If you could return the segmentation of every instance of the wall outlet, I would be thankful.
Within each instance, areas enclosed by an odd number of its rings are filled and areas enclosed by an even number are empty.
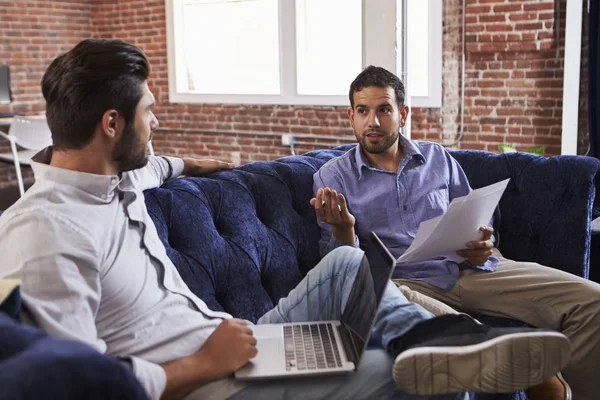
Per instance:
[[[282,134],[281,137],[281,144],[285,146],[291,146],[294,142],[294,136],[291,134]]]

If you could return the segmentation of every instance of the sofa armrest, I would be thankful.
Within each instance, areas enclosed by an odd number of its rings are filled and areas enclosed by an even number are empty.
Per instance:
[[[28,400],[48,398],[57,399],[123,399],[142,400],[148,397],[134,375],[116,359],[102,354],[88,345],[81,342],[56,338],[48,335],[38,329],[20,324],[0,311],[0,400]]]

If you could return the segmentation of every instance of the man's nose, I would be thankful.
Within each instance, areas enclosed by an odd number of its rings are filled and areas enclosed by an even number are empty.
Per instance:
[[[371,112],[373,113],[370,113],[368,121],[369,127],[376,127],[380,126],[380,124],[376,113],[375,112]]]
[[[159,126],[159,122],[157,118],[153,115],[152,118],[150,126],[152,131],[155,131]]]

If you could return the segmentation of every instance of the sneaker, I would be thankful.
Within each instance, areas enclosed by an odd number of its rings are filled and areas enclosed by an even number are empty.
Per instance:
[[[393,369],[394,380],[401,389],[410,394],[427,395],[454,393],[465,391],[492,393],[505,393],[523,390],[541,383],[555,375],[564,367],[570,356],[570,343],[567,337],[555,331],[527,328],[494,328],[480,323],[465,314],[441,316],[421,322],[403,336],[390,343],[389,351],[397,355]]]

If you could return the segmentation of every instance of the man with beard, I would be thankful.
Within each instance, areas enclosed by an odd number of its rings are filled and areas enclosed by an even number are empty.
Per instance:
[[[18,202],[0,217],[0,276],[21,279],[24,306],[23,319],[53,335],[85,341],[102,352],[119,357],[135,373],[151,398],[180,398],[192,392],[195,398],[355,398],[407,398],[396,386],[390,372],[410,390],[426,394],[460,392],[466,389],[514,390],[529,382],[540,382],[555,374],[568,359],[569,343],[564,334],[530,329],[494,329],[481,326],[465,316],[436,317],[407,299],[389,281],[371,338],[381,348],[367,351],[356,373],[342,376],[284,380],[244,385],[233,380],[230,375],[257,354],[256,341],[247,323],[222,312],[213,311],[187,287],[167,255],[145,206],[142,191],[182,174],[198,174],[232,166],[224,162],[146,156],[147,145],[159,123],[151,110],[155,102],[147,84],[149,65],[141,50],[122,41],[87,39],[53,61],[42,79],[42,90],[47,103],[47,115],[54,145],[35,156],[33,164],[36,182]],[[332,252],[308,273],[307,277],[258,322],[273,323],[340,319],[357,273],[365,260],[363,251],[345,247]],[[500,352],[495,363],[481,370],[481,343]],[[442,359],[444,363],[428,364],[414,376],[413,358]],[[466,383],[449,377],[446,365],[453,365],[468,378]],[[444,387],[430,385],[434,376],[444,381]],[[416,380],[425,380],[423,388],[410,388]],[[461,393],[443,398],[463,398]]]
[[[403,254],[411,244],[420,223],[443,214],[453,199],[468,194],[471,189],[464,173],[457,161],[439,144],[421,141],[412,141],[399,134],[406,121],[410,109],[404,104],[404,86],[398,77],[381,67],[369,66],[358,75],[350,86],[348,116],[358,142],[357,146],[338,158],[331,160],[314,174],[314,198],[310,200],[317,213],[322,234],[320,244],[322,256],[341,245],[359,247],[371,231],[375,231],[396,258]],[[571,339],[573,350],[571,361],[563,372],[572,387],[575,398],[581,400],[597,399],[596,378],[600,372],[600,284],[564,272],[532,263],[517,262],[503,258],[492,242],[493,228],[480,227],[482,238],[465,244],[465,249],[456,253],[467,260],[460,265],[442,257],[397,265],[393,276],[408,299],[418,302],[437,315],[456,310],[518,319],[532,325],[561,332]],[[560,374],[528,392],[530,399],[568,399],[570,390]]]

